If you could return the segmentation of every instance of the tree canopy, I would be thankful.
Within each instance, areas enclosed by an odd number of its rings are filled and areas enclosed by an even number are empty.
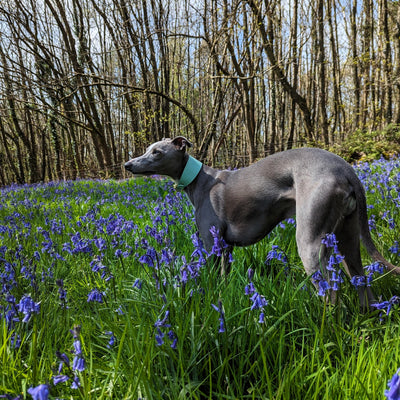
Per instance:
[[[123,177],[123,163],[132,156],[140,154],[151,141],[184,134],[195,143],[195,156],[208,164],[240,166],[277,151],[307,145],[316,145],[327,148],[344,145],[356,134],[379,143],[385,133],[399,144],[400,106],[400,9],[398,0],[316,0],[206,0],[192,2],[184,0],[1,0],[0,12],[0,184],[31,182],[89,177]],[[359,145],[354,147],[360,152],[369,150]]]

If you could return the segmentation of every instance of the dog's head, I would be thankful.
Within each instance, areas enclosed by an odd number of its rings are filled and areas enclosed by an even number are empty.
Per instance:
[[[146,151],[142,156],[134,158],[125,163],[125,168],[132,173],[136,175],[164,175],[172,177],[174,179],[179,179],[180,176],[184,167],[185,161],[187,158],[186,149],[192,147],[192,144],[189,140],[182,136],[178,136],[173,139],[167,138],[154,143],[148,147]]]

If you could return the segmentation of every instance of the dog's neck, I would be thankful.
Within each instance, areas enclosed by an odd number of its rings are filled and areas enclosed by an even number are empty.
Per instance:
[[[203,164],[201,162],[190,156],[188,156],[188,159],[176,187],[182,190],[186,187],[191,184],[198,175],[201,169]]]

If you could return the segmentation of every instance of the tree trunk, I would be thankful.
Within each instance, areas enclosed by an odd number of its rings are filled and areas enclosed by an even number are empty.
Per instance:
[[[271,68],[274,74],[276,81],[280,83],[283,89],[297,105],[300,109],[303,115],[303,119],[307,138],[309,141],[313,141],[313,130],[314,130],[311,118],[311,113],[305,98],[297,92],[295,88],[290,84],[285,73],[277,61],[272,44],[269,38],[265,27],[263,15],[259,6],[255,0],[246,0],[255,16],[258,23],[258,28],[260,32],[264,49],[271,64]],[[273,23],[273,18],[269,18],[269,24]],[[270,15],[270,9],[266,10],[267,15]]]

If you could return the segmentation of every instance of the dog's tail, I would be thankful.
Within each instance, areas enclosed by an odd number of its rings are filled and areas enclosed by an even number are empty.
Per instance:
[[[356,191],[357,203],[358,203],[359,217],[360,230],[362,242],[371,258],[387,267],[388,270],[396,274],[400,274],[400,267],[394,265],[385,259],[376,247],[372,239],[369,228],[368,222],[367,207],[365,195],[363,186],[361,184],[361,191]]]

